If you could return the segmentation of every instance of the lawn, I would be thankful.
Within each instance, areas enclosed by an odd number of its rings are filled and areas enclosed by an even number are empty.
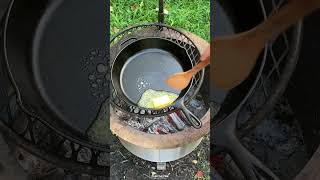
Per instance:
[[[168,15],[165,16],[165,23],[172,26],[185,29],[186,30],[192,32],[208,41],[209,41],[210,37],[210,0],[165,0],[165,8],[168,12]],[[158,0],[110,0],[110,12],[111,10],[110,21],[111,25],[110,30],[111,35],[126,27],[131,25],[149,22],[157,22],[157,15]]]

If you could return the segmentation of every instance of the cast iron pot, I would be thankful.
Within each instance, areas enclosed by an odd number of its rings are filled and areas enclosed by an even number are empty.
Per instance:
[[[169,87],[165,82],[166,78],[177,72],[186,71],[192,68],[192,63],[184,47],[179,46],[179,45],[168,40],[158,37],[160,38],[149,38],[129,39],[123,43],[122,49],[117,55],[111,66],[111,77],[113,86],[117,95],[131,105],[136,106],[143,93],[148,89],[161,90],[178,94],[180,95],[171,106],[183,111],[189,123],[196,128],[201,128],[201,122],[198,117],[188,110],[185,104],[185,95],[192,89],[191,82],[186,88],[181,91],[178,91]],[[140,107],[139,107],[141,109],[145,109]]]
[[[26,1],[22,0],[12,0],[7,11],[6,16],[3,20],[3,39],[1,44],[7,71],[10,77],[11,82],[17,94],[17,100],[22,110],[33,118],[41,119],[54,129],[61,134],[70,136],[76,142],[80,142],[79,137],[85,138],[84,133],[97,116],[100,106],[98,99],[91,96],[90,85],[88,81],[88,72],[82,64],[83,57],[88,55],[93,50],[100,50],[105,51],[108,46],[105,38],[107,33],[106,24],[106,17],[105,12],[106,2],[99,0],[57,0],[53,1],[41,0]],[[109,94],[108,86],[104,90],[106,94],[105,100]],[[105,60],[102,58],[94,63],[105,63]]]

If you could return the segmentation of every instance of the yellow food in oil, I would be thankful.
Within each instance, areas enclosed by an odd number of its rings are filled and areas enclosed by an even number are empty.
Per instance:
[[[178,95],[174,93],[163,91],[158,91],[150,89],[147,89],[142,95],[138,103],[139,106],[144,108],[148,108],[157,109],[166,107],[171,105],[178,97]]]

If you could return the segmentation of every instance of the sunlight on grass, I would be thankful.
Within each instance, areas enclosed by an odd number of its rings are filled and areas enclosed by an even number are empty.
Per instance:
[[[203,38],[208,41],[210,38],[210,0],[165,0],[165,8],[168,12],[168,15],[165,16],[165,23],[171,26],[181,28],[191,32]],[[149,22],[157,22],[157,15],[158,1],[156,0],[110,0],[110,8],[111,14],[110,19],[111,25],[110,30],[111,35],[128,26],[138,24]]]

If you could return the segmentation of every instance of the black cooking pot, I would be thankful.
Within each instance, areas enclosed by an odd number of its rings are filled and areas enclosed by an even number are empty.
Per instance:
[[[138,36],[131,35],[119,44],[120,49],[112,60],[111,69],[111,76],[113,87],[117,96],[124,100],[128,104],[134,107],[147,111],[150,109],[142,108],[137,105],[143,93],[148,89],[172,92],[179,95],[179,96],[171,106],[175,109],[181,109],[184,113],[188,121],[194,128],[201,128],[201,122],[198,117],[188,110],[185,104],[185,96],[192,91],[195,79],[194,78],[186,88],[180,91],[174,89],[168,86],[165,81],[169,76],[175,73],[191,69],[195,63],[195,59],[198,60],[200,56],[198,49],[193,44],[184,43],[179,40],[174,41],[160,36],[153,36],[153,37],[141,35],[142,31],[139,33],[134,33]],[[187,50],[192,48],[196,57],[191,57]],[[170,108],[162,113],[157,113],[157,115],[164,115],[171,112]],[[199,88],[201,85],[203,76],[198,83]],[[161,26],[168,27],[164,25],[158,24],[161,29]],[[199,89],[194,89],[196,94]],[[180,41],[181,44],[177,43]]]
[[[76,139],[83,136],[87,129],[95,119],[98,113],[102,101],[106,99],[109,95],[109,87],[100,88],[101,93],[99,98],[93,97],[91,89],[91,84],[88,79],[88,75],[92,72],[97,76],[101,76],[105,77],[106,72],[96,72],[96,66],[99,64],[106,64],[105,60],[107,45],[106,35],[108,31],[106,27],[106,2],[99,0],[57,0],[53,1],[41,0],[26,1],[22,0],[12,0],[8,9],[7,14],[3,22],[3,31],[2,48],[6,69],[10,77],[11,82],[17,94],[17,100],[22,110],[32,117],[44,120],[47,124],[62,134],[67,135]],[[104,78],[101,83],[107,82]],[[100,86],[98,83],[98,90]]]

